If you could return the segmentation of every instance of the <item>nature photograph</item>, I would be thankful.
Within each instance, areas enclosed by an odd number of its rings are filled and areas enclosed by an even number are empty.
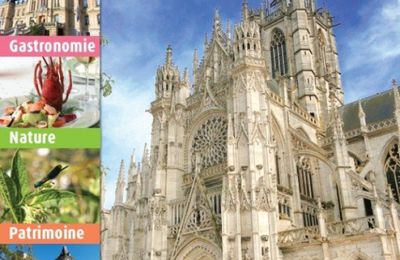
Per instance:
[[[99,151],[95,149],[78,149],[74,150],[62,149],[23,149],[19,150],[2,150],[0,157],[0,223],[28,224],[51,223],[99,223],[100,191],[100,182]]]

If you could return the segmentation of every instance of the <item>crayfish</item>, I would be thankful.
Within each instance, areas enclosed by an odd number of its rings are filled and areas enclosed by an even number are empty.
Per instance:
[[[34,76],[34,82],[36,91],[41,100],[47,104],[55,108],[60,113],[63,104],[67,102],[72,89],[72,78],[70,69],[69,71],[69,83],[65,98],[63,98],[64,92],[64,77],[62,69],[62,62],[60,57],[58,62],[56,64],[50,56],[49,60],[49,64],[43,56],[43,59],[46,65],[47,71],[45,78],[43,83],[41,60],[36,64]]]

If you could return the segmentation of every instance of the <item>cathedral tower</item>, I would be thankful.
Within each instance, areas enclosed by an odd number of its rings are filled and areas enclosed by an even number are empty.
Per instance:
[[[333,88],[338,103],[343,105],[343,98],[336,44],[332,28],[332,18],[327,10],[321,9],[316,10],[314,0],[294,0],[292,1],[272,1],[265,11],[261,10],[262,15],[266,12],[266,17],[260,22],[263,41],[263,47],[268,69],[268,75],[269,79],[274,79],[279,82],[282,77],[290,79],[290,87],[294,93],[296,102],[299,102],[311,116],[322,122],[328,122],[329,118],[329,91]]]
[[[150,259],[155,259],[159,256],[166,257],[168,251],[167,236],[168,231],[167,224],[167,220],[170,216],[171,212],[167,211],[167,202],[175,200],[181,196],[183,191],[179,188],[182,184],[183,168],[183,156],[173,156],[174,155],[183,153],[184,134],[183,125],[183,111],[186,105],[186,99],[189,94],[190,83],[187,70],[186,69],[182,77],[178,68],[173,64],[172,55],[172,47],[167,48],[165,64],[157,70],[156,83],[156,99],[152,104],[150,111],[153,117],[151,156],[152,167],[151,167],[149,187],[147,196],[150,196],[148,208],[150,213],[149,220],[149,226],[146,237],[146,253],[151,255]]]
[[[276,194],[276,171],[274,161],[274,147],[271,133],[269,103],[267,96],[266,79],[266,64],[262,54],[260,27],[257,20],[250,18],[247,2],[244,2],[242,8],[242,22],[235,28],[233,48],[234,52],[234,58],[232,74],[233,82],[230,92],[231,96],[228,109],[232,112],[228,116],[228,171],[223,190],[224,198],[222,213],[224,259],[229,259],[229,254],[235,255],[239,259],[260,259],[267,257],[276,260],[279,254],[276,244],[277,223],[276,206],[273,201]]]

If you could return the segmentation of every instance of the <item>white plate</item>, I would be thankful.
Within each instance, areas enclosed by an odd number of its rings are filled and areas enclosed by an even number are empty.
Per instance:
[[[68,123],[63,126],[66,128],[88,128],[93,126],[99,122],[100,118],[100,112],[99,108],[98,103],[92,102],[89,101],[85,102],[85,107],[83,108],[80,101],[75,99],[72,99],[62,106],[67,107],[77,107],[81,110],[74,111],[74,113],[77,117],[77,119]],[[10,106],[14,106],[22,104],[23,102],[31,100],[31,97],[25,96],[18,97],[14,97],[10,98],[0,99],[0,115],[3,115],[5,107]]]

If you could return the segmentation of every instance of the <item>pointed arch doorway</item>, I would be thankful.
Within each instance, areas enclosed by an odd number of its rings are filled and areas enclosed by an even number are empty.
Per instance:
[[[222,253],[220,248],[211,241],[201,238],[194,238],[183,246],[182,246],[177,255],[175,259],[178,260],[217,260],[222,259]]]

